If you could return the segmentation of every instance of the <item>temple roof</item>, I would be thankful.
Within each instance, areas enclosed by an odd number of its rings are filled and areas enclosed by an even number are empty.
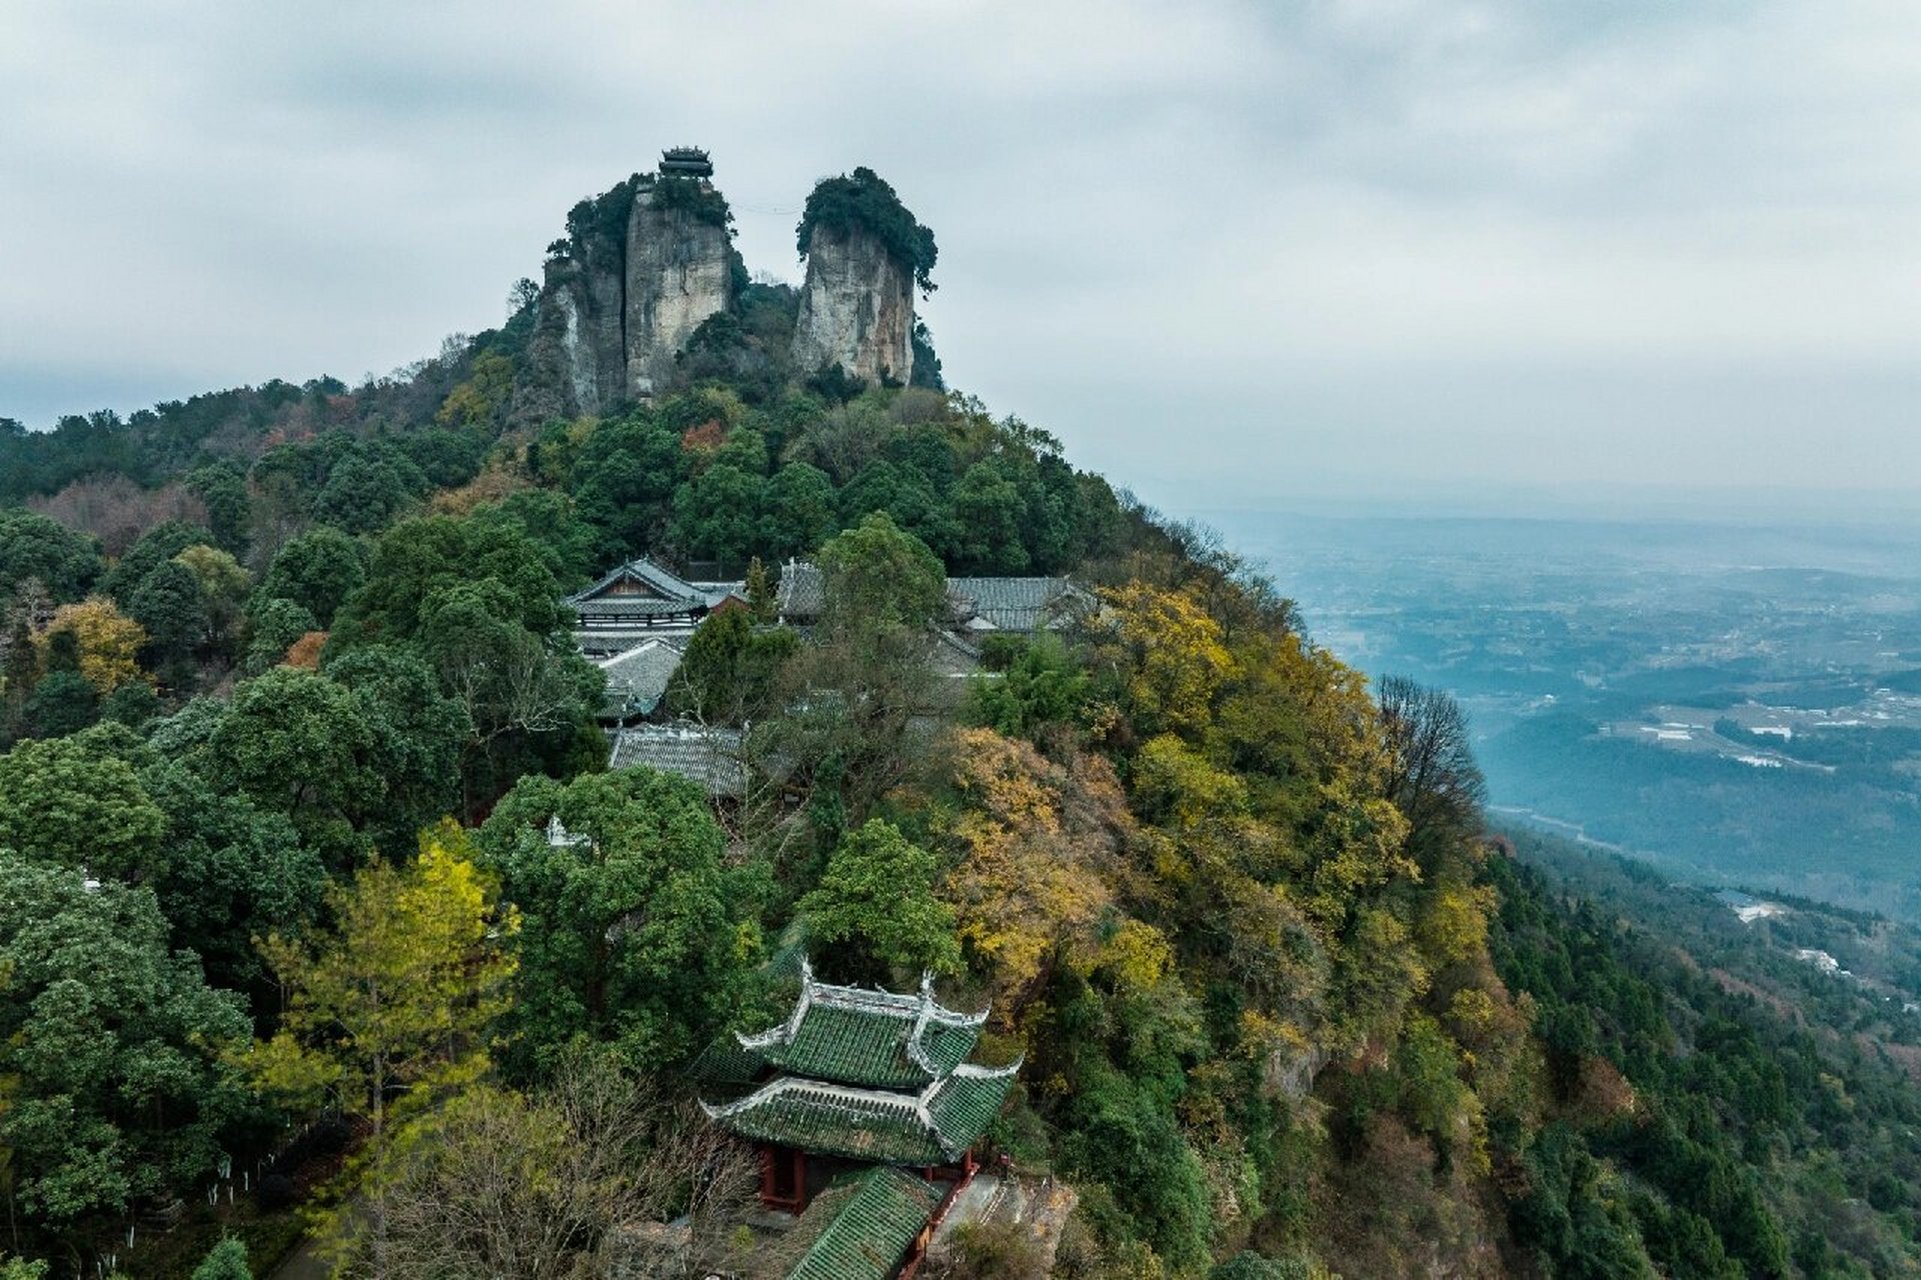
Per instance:
[[[697,1059],[692,1074],[733,1097],[732,1102],[702,1104],[709,1116],[742,1137],[798,1149],[885,1164],[924,1166],[949,1164],[971,1148],[998,1113],[1020,1065],[989,1067],[968,1063],[987,1015],[950,1011],[935,1000],[929,977],[913,995],[819,983],[803,955],[800,961],[800,993],[787,1020],[759,1034],[722,1037]]]
[[[1098,607],[1095,596],[1066,577],[951,577],[946,580],[950,622],[969,631],[994,630],[1029,633],[1060,628]],[[776,612],[786,621],[804,624],[819,618],[824,604],[824,578],[817,564],[792,559],[783,565],[777,591]]]
[[[614,731],[607,768],[611,771],[643,765],[684,777],[700,784],[710,796],[738,797],[746,793],[749,774],[742,757],[742,736],[739,731],[720,727],[678,724],[670,725],[643,724]]]
[[[776,613],[784,619],[795,622],[810,622],[820,616],[824,601],[824,577],[818,566],[810,562],[790,559],[782,567],[776,593]]]
[[[566,598],[565,603],[581,612],[646,617],[715,607],[730,596],[739,594],[739,583],[695,583],[682,578],[650,559],[640,557],[621,564],[587,588]]]
[[[1063,626],[1082,613],[1091,612],[1098,602],[1091,594],[1064,577],[957,577],[948,579],[949,598],[956,617],[971,628],[1031,633]]]
[[[965,1014],[944,1008],[934,999],[928,978],[917,994],[903,994],[820,983],[813,978],[810,964],[801,960],[801,993],[786,1022],[756,1035],[738,1035],[739,1046],[781,1071],[841,1084],[895,1088],[919,1088],[952,1072],[971,1054],[987,1013]]]
[[[941,1201],[942,1191],[922,1179],[892,1168],[878,1167],[838,1181],[815,1198],[778,1247],[783,1255],[783,1280],[887,1280]]]
[[[662,639],[650,639],[611,657],[596,662],[606,676],[606,691],[602,712],[603,718],[620,719],[632,715],[649,715],[658,707],[683,657],[682,649]]]
[[[709,153],[700,148],[684,146],[663,150],[659,170],[664,174],[704,177],[711,176],[713,169]]]
[[[742,1098],[720,1106],[701,1104],[708,1115],[742,1137],[808,1151],[879,1163],[912,1166],[936,1166],[958,1160],[979,1138],[1000,1110],[1019,1066],[998,1068],[964,1065],[915,1094],[860,1088],[786,1076],[779,1077]]]

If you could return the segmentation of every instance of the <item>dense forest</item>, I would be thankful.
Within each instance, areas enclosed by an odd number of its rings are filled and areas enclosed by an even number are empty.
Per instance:
[[[1888,1035],[1857,1029],[1859,1011],[1757,996],[1730,942],[1633,870],[1577,878],[1539,842],[1489,839],[1462,715],[1445,694],[1348,669],[1304,635],[1286,596],[1206,532],[1170,522],[1068,461],[1050,434],[938,386],[888,387],[782,364],[792,291],[755,284],[684,353],[681,385],[597,419],[529,418],[534,289],[516,288],[507,323],[381,381],[268,383],[32,432],[0,423],[0,1249],[0,1276],[262,1276],[309,1233],[352,1276],[614,1276],[622,1232],[649,1220],[692,1223],[691,1274],[750,1269],[724,1210],[747,1174],[690,1101],[689,1068],[722,1033],[766,1024],[795,946],[831,980],[912,989],[930,971],[951,1006],[990,1009],[984,1051],[1021,1072],[987,1141],[1022,1176],[1059,1179],[1078,1200],[1047,1260],[1024,1238],[980,1232],[939,1265],[958,1277],[1635,1276],[1921,1275],[1915,1095]],[[566,594],[643,553],[701,578],[744,578],[751,608],[716,613],[696,632],[670,701],[739,730],[753,782],[728,800],[648,767],[608,771],[600,670],[575,651]],[[961,694],[934,667],[950,575],[1072,575],[1100,602],[1070,629],[991,641]],[[933,241],[910,216],[828,184],[810,219],[884,218],[923,284]],[[819,566],[824,602],[804,635],[776,622],[770,593],[795,558]]]

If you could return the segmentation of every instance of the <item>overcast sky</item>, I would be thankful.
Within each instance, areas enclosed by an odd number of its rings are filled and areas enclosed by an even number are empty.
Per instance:
[[[1375,500],[1426,510],[1460,501],[1595,504],[1708,486],[1727,504],[1916,505],[1921,497],[1921,7],[1910,0],[1451,3],[1446,0],[1080,0],[451,4],[0,0],[0,414],[47,426],[61,412],[140,405],[238,383],[387,371],[502,319],[508,286],[537,268],[568,207],[687,141],[712,150],[750,268],[797,278],[792,225],[814,179],[865,163],[882,173],[939,239],[938,292],[924,308],[952,384],[1062,436],[1072,456],[1174,510]]]

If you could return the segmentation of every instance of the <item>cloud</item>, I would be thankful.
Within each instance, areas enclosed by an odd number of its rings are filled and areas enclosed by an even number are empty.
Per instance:
[[[568,207],[684,140],[712,148],[750,266],[794,277],[793,222],[814,178],[865,163],[884,173],[940,238],[942,288],[927,308],[950,376],[1167,504],[1285,500],[1349,487],[1414,498],[1437,483],[1726,482],[1830,488],[1921,473],[1907,423],[1921,256],[1921,65],[1910,59],[1921,11],[1880,1],[1576,5],[1402,0],[1164,3],[1159,0],[722,2],[280,6],[75,1],[16,5],[0,62],[0,411],[30,420],[254,380],[387,370],[435,349],[443,333],[497,323],[508,284],[533,272]]]

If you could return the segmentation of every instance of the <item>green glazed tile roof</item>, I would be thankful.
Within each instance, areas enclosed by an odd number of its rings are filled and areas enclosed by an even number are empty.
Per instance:
[[[930,1124],[920,1116],[917,1095],[855,1089],[783,1077],[724,1107],[708,1109],[710,1115],[728,1129],[742,1137],[820,1153],[885,1164],[923,1166],[944,1164],[949,1160]]]
[[[926,981],[918,994],[910,995],[817,983],[803,958],[801,994],[787,1022],[756,1035],[738,1037],[741,1047],[761,1055],[770,1066],[789,1073],[842,1084],[896,1088],[918,1088],[944,1077],[965,1061],[976,1043],[985,1014],[961,1014],[937,1004]]]
[[[928,1166],[950,1163],[972,1146],[997,1115],[1018,1069],[965,1066],[916,1094],[850,1087],[788,1077],[778,1078],[733,1103],[705,1107],[709,1116],[739,1136],[808,1151],[885,1164]]]
[[[926,1181],[883,1166],[837,1184],[816,1198],[799,1220],[790,1239],[793,1247],[804,1249],[796,1263],[785,1272],[785,1280],[887,1280],[940,1202],[941,1192]]]
[[[1014,1077],[1013,1070],[962,1066],[946,1079],[929,1097],[926,1108],[937,1131],[963,1150],[972,1146],[999,1115]]]

